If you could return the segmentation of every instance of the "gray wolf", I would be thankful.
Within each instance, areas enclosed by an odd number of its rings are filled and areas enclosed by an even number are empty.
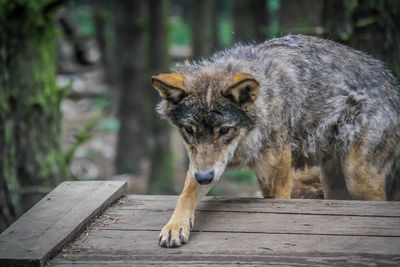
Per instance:
[[[162,228],[159,244],[166,247],[177,247],[187,242],[194,222],[194,211],[197,203],[219,179],[227,166],[246,167],[254,170],[264,198],[290,198],[292,185],[291,168],[301,169],[306,166],[319,166],[325,199],[399,200],[400,166],[400,90],[398,82],[388,69],[379,61],[363,53],[332,41],[301,35],[291,35],[255,45],[237,45],[230,49],[217,53],[209,59],[196,62],[186,62],[177,66],[173,73],[152,76],[152,85],[160,94],[163,100],[157,107],[159,113],[177,127],[185,142],[190,162],[184,187],[170,221]]]

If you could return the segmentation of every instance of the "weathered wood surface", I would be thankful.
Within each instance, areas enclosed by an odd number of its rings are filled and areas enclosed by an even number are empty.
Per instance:
[[[119,204],[110,208],[85,232],[61,253],[49,262],[50,266],[102,266],[129,266],[152,265],[182,266],[194,264],[200,266],[213,264],[218,265],[271,265],[322,266],[333,265],[400,266],[400,202],[341,201],[333,200],[306,200],[252,199],[241,198],[237,199],[209,198],[201,202],[196,213],[195,225],[189,243],[179,248],[167,249],[158,246],[158,237],[160,229],[168,221],[177,199],[175,196],[148,196],[128,195]]]
[[[0,234],[0,266],[41,266],[61,249],[66,244],[82,231],[92,217],[100,213],[124,194],[126,190],[126,182],[92,181],[86,182],[64,182],[46,196],[8,228]]]

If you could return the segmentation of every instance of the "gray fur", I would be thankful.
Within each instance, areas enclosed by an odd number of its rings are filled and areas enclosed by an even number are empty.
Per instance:
[[[247,73],[253,75],[260,84],[261,96],[251,105],[240,107],[248,118],[250,131],[236,149],[230,165],[245,166],[254,160],[264,149],[286,142],[290,144],[294,167],[301,168],[307,165],[320,165],[327,161],[334,160],[340,161],[346,154],[350,146],[361,139],[367,148],[371,164],[387,173],[388,183],[394,181],[396,172],[399,173],[400,149],[400,90],[397,80],[381,62],[365,54],[334,42],[313,37],[300,35],[290,35],[282,38],[270,40],[258,45],[237,45],[232,48],[215,54],[210,59],[197,62],[186,62],[176,67],[175,71],[184,75],[185,79],[184,83],[185,87],[198,94],[212,86],[216,92],[230,85],[226,82],[238,73]],[[174,104],[163,101],[158,107],[159,114],[170,119],[174,109]],[[205,109],[195,115],[199,117],[209,116],[209,110]],[[387,140],[391,140],[391,146],[387,146]],[[204,97],[197,101],[204,103]],[[389,159],[384,155],[391,155]]]

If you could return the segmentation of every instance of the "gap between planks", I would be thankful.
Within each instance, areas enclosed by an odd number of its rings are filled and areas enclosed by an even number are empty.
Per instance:
[[[245,213],[290,214],[321,215],[330,216],[334,215],[339,216],[381,217],[394,218],[400,217],[400,202],[366,201],[357,201],[353,200],[349,201],[327,200],[291,199],[274,199],[252,198],[242,198],[228,199],[212,197],[207,197],[200,202],[196,210],[198,211],[241,212]],[[126,203],[118,209],[120,210],[142,210],[165,211],[173,211],[178,196],[147,196],[129,195],[125,197]]]
[[[346,237],[344,236],[359,237],[371,237],[394,238],[399,238],[400,235],[376,235],[372,234],[368,235],[358,234],[345,234],[339,233],[341,234],[327,233],[328,234],[320,233],[313,233],[291,232],[280,232],[258,231],[253,231],[237,230],[239,231],[231,230],[232,231],[224,230],[191,230],[191,233],[223,233],[248,234],[265,234],[269,235],[273,234],[282,235],[293,235],[316,236],[341,236]],[[99,230],[112,231],[124,231],[141,232],[139,231],[148,232],[160,232],[160,230],[150,229],[138,229],[120,228],[114,229],[116,228],[99,228]]]
[[[197,212],[230,213],[236,213],[259,214],[271,214],[294,215],[298,215],[321,216],[339,216],[350,217],[348,216],[355,217],[371,217],[394,218],[400,218],[400,215],[371,215],[349,214],[344,213],[344,214],[321,213],[293,212],[284,212],[274,211],[276,212],[268,211],[246,211],[224,210],[219,210],[205,209],[199,208],[195,210]],[[162,209],[158,209],[136,208],[117,208],[119,207],[113,208],[113,207],[108,210],[111,211],[115,210],[124,211],[137,211],[135,210],[149,211],[160,212],[169,211],[173,212],[174,208]]]
[[[221,213],[211,212],[196,212],[194,230],[211,231],[223,231],[250,232],[272,232],[283,233],[287,232],[294,233],[323,234],[328,234],[366,236],[400,236],[400,218],[359,217],[345,216],[334,216],[291,214],[291,215],[255,213],[243,216],[239,213],[233,213],[225,212]],[[171,214],[167,211],[157,212],[153,210],[138,210],[132,211],[109,209],[106,214],[119,219],[117,224],[108,226],[107,228],[114,229],[160,230],[167,221]]]

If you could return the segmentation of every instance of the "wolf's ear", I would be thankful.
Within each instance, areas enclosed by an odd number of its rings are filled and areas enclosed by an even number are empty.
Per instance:
[[[260,95],[259,84],[253,75],[248,74],[244,73],[239,74],[235,75],[232,81],[232,85],[226,89],[222,91],[222,95],[240,105],[250,102],[254,102]]]
[[[159,92],[162,98],[175,104],[179,102],[188,94],[188,90],[183,87],[184,78],[181,74],[175,73],[170,73],[168,74],[162,74],[152,77],[152,84],[155,89]]]

